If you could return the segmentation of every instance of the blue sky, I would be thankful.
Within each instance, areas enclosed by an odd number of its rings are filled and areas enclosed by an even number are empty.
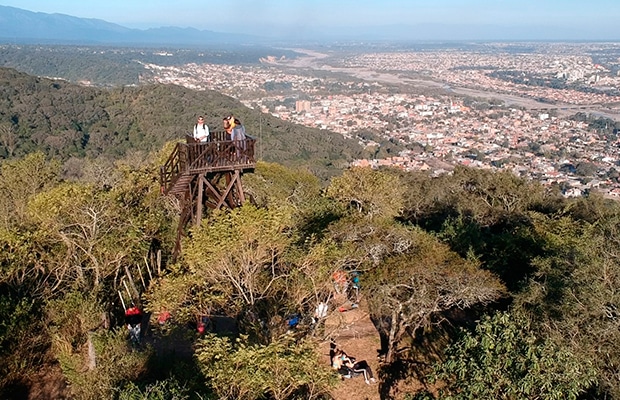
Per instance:
[[[620,0],[397,0],[177,0],[0,0],[0,4],[37,12],[69,14],[76,17],[101,19],[128,27],[141,29],[165,26],[191,27],[224,32],[237,32],[257,34],[269,34],[271,30],[302,29],[319,30],[372,27],[391,25],[447,24],[446,30],[452,25],[493,25],[501,27],[513,27],[536,26],[552,31],[556,28],[569,32],[573,30],[588,35],[600,36],[599,39],[620,39],[617,26],[620,15]]]

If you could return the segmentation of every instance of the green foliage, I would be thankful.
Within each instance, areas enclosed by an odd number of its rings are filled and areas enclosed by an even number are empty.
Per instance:
[[[444,241],[449,244],[452,249],[462,256],[472,255],[479,259],[485,269],[492,271],[500,277],[507,287],[513,291],[517,291],[524,285],[524,281],[536,270],[531,261],[545,252],[543,241],[532,226],[530,215],[499,221],[491,227],[480,226],[476,221],[462,214],[455,217],[450,217],[445,220],[438,235]]]
[[[258,162],[254,173],[243,175],[244,187],[254,198],[257,205],[263,207],[268,207],[279,206],[285,203],[291,204],[296,207],[303,207],[303,205],[313,201],[320,196],[320,183],[316,176],[307,171],[290,169],[279,164],[262,162]]]
[[[315,350],[316,344],[310,341],[295,342],[291,336],[283,336],[268,345],[249,345],[247,338],[242,336],[233,343],[230,339],[208,336],[199,341],[196,354],[203,373],[208,383],[220,399],[259,399],[267,397],[277,400],[294,398],[315,399],[325,395],[327,391],[335,382],[335,377],[332,371],[319,360]]]
[[[0,197],[0,224],[4,227],[11,227],[19,221],[22,221],[25,215],[25,207],[32,196],[52,186],[57,182],[59,171],[59,163],[56,161],[47,161],[43,153],[37,152],[28,155],[22,159],[9,162],[5,162],[0,165],[0,193],[3,193]]]
[[[235,317],[248,311],[250,325],[257,323],[256,315],[266,313],[277,304],[286,309],[286,288],[292,265],[284,261],[284,253],[292,242],[290,209],[285,208],[266,210],[247,205],[231,211],[215,213],[199,227],[193,229],[190,237],[183,243],[184,253],[180,264],[169,266],[169,273],[156,282],[147,296],[148,308],[157,312],[164,307],[179,321],[193,321],[197,315],[215,312]]]
[[[120,391],[117,398],[119,400],[185,400],[190,398],[187,389],[174,379],[167,379],[169,380],[159,381],[147,385],[143,388],[132,382],[130,382],[124,387]]]
[[[88,369],[84,364],[84,349],[71,348],[67,343],[61,343],[55,342],[56,353],[64,375],[69,384],[72,399],[93,399],[112,398],[118,388],[132,381],[137,381],[141,374],[145,373],[150,351],[129,351],[127,345],[127,331],[121,328],[116,330],[94,334],[90,337],[94,344],[96,355],[96,368]]]
[[[20,298],[15,294],[2,294],[0,298],[0,388],[9,383],[20,380],[29,375],[43,362],[44,356],[43,352],[48,344],[44,336],[38,335],[42,328],[39,318],[39,304],[30,299]],[[6,288],[3,284],[0,289],[4,292]]]
[[[118,274],[125,266],[142,263],[154,238],[161,240],[171,238],[171,219],[167,212],[157,184],[153,178],[154,172],[147,168],[135,169],[119,164],[117,170],[122,179],[113,189],[77,183],[64,183],[40,193],[29,201],[27,206],[30,223],[36,226],[36,242],[30,249],[37,254],[36,260],[45,260],[41,269],[51,276],[50,283],[58,287],[64,281],[87,288],[99,289],[102,281]]]
[[[69,384],[73,399],[91,399],[110,398],[116,387],[123,382],[137,379],[144,370],[149,355],[149,351],[137,352],[128,352],[127,332],[124,327],[111,331],[96,331],[102,324],[104,308],[96,299],[94,295],[87,296],[76,291],[67,294],[62,298],[50,302],[47,307],[48,322],[52,343],[53,354],[58,361]]]
[[[331,287],[330,277],[344,255],[331,241],[304,240],[298,239],[291,207],[259,209],[249,205],[227,212],[217,213],[199,227],[192,230],[191,238],[185,242],[182,262],[175,271],[160,280],[148,296],[149,308],[156,310],[165,307],[180,318],[189,322],[194,314],[208,314],[216,310],[230,316],[238,316],[244,331],[253,331],[259,336],[263,335],[259,318],[277,332],[279,326],[270,324],[272,319],[283,318],[287,312],[314,310],[316,304],[329,298]]]
[[[259,162],[254,173],[244,175],[243,180],[246,191],[252,195],[257,206],[270,208],[288,206],[292,209],[295,226],[299,228],[301,237],[314,236],[321,236],[328,225],[342,216],[342,209],[334,202],[322,196],[320,182],[316,176],[305,170],[287,168],[281,165],[273,163]]]
[[[196,272],[205,283],[216,290],[220,290],[229,295],[235,302],[239,301],[247,305],[253,305],[259,300],[272,295],[287,272],[287,266],[281,263],[281,255],[292,241],[288,229],[290,225],[290,214],[282,209],[268,210],[245,206],[230,212],[223,212],[192,232],[192,240],[185,245],[184,258],[192,272]]]
[[[369,219],[377,218],[388,219],[398,216],[403,209],[403,197],[405,189],[397,174],[389,171],[377,171],[367,168],[358,167],[345,171],[342,176],[333,179],[327,190],[327,196],[333,198],[346,206],[350,206]]]
[[[168,141],[182,139],[190,130],[197,114],[203,114],[211,129],[221,129],[221,117],[232,113],[242,120],[249,135],[256,137],[260,134],[256,148],[257,158],[293,166],[304,166],[323,179],[333,175],[348,162],[361,153],[361,148],[356,141],[335,133],[296,125],[249,109],[234,99],[213,91],[197,91],[173,85],[149,85],[102,90],[26,75],[10,69],[0,68],[0,97],[9,100],[0,104],[0,128],[5,134],[0,136],[0,156],[20,157],[37,150],[65,161],[71,158],[96,157],[102,156],[115,160],[137,151],[148,153],[158,150]],[[78,176],[81,171],[73,170]]]
[[[455,169],[454,174],[433,178],[420,174],[405,174],[402,178],[408,188],[405,196],[404,219],[434,232],[456,252],[465,258],[471,255],[479,260],[484,268],[496,273],[510,290],[518,291],[534,271],[531,260],[544,252],[543,239],[539,237],[533,226],[531,219],[531,211],[554,212],[562,207],[562,200],[545,192],[540,184],[519,179],[509,172],[494,173],[493,172],[460,167]]]
[[[64,184],[39,195],[29,203],[29,213],[33,221],[39,224],[40,230],[46,237],[47,246],[63,249],[53,254],[45,254],[45,250],[41,249],[41,256],[47,259],[49,269],[55,270],[56,279],[65,279],[87,288],[97,289],[103,280],[119,271],[123,264],[132,261],[132,256],[139,260],[141,255],[138,251],[144,244],[144,237],[138,226],[133,226],[131,218],[124,211],[112,192],[107,192],[88,186],[77,184]]]
[[[620,338],[618,306],[620,299],[617,289],[620,284],[620,267],[618,250],[620,243],[620,215],[618,207],[606,207],[606,218],[591,224],[574,220],[567,216],[549,216],[539,215],[536,220],[536,230],[546,239],[545,255],[532,260],[538,271],[532,278],[526,291],[516,297],[515,306],[532,316],[534,322],[533,327],[541,335],[558,337],[557,341],[582,359],[592,361],[598,373],[600,396],[620,397],[619,377],[620,373]]]
[[[89,295],[81,293],[80,291],[71,291],[61,298],[49,301],[46,307],[47,315],[47,320],[51,335],[61,342],[70,343],[72,347],[78,347],[84,344],[87,339],[87,333],[94,330],[101,325],[104,308],[97,300],[93,292]]]
[[[0,66],[15,68],[33,75],[57,77],[73,82],[90,83],[99,86],[129,86],[139,84],[152,75],[144,64],[169,65],[182,65],[192,63],[201,64],[205,63],[237,65],[242,64],[256,64],[261,57],[271,56],[293,58],[296,54],[291,50],[257,47],[230,50],[230,45],[219,43],[203,43],[199,49],[176,49],[164,48],[166,55],[161,54],[163,49],[153,47],[133,48],[124,46],[118,47],[95,45],[90,46],[86,45],[73,46],[69,45],[3,45],[0,49]]]
[[[545,193],[543,187],[538,183],[524,180],[517,177],[509,171],[494,172],[457,166],[452,175],[445,175],[435,179],[421,174],[407,174],[403,179],[407,184],[409,189],[406,194],[405,210],[403,214],[406,219],[420,224],[428,229],[438,230],[446,217],[452,217],[463,216],[482,227],[491,227],[506,220],[517,219],[527,211],[539,207],[545,201]]]
[[[588,360],[581,359],[569,350],[555,343],[550,339],[537,338],[532,332],[526,319],[510,313],[499,313],[492,317],[485,317],[477,326],[475,332],[465,332],[460,340],[446,349],[446,359],[435,368],[435,379],[442,381],[439,399],[576,399],[596,382],[596,371]]]
[[[38,245],[39,236],[36,231],[25,229],[10,229],[0,228],[0,262],[0,282],[17,286],[21,286],[22,290],[29,290],[28,285],[36,282],[39,277],[44,274],[45,267],[35,251]]]
[[[388,342],[387,355],[388,362],[393,362],[394,352],[405,333],[414,335],[419,328],[428,327],[440,319],[442,314],[454,308],[467,309],[479,304],[488,304],[500,298],[505,292],[504,287],[494,275],[487,271],[482,270],[476,262],[463,259],[428,234],[414,229],[409,236],[410,247],[401,254],[388,257],[365,279],[366,293],[370,310],[381,323],[378,328]]]

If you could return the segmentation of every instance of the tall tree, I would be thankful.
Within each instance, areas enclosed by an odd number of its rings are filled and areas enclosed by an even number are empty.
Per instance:
[[[410,238],[412,245],[408,252],[386,258],[364,281],[370,310],[378,324],[379,331],[386,340],[386,362],[393,362],[397,354],[398,346],[405,335],[415,336],[420,328],[425,328],[444,319],[442,314],[454,308],[467,309],[475,305],[484,305],[497,300],[505,293],[505,288],[493,274],[480,268],[477,262],[463,259],[432,237],[420,231],[412,231]]]
[[[444,400],[471,399],[570,399],[575,400],[596,382],[596,371],[592,364],[579,359],[570,349],[556,343],[552,339],[536,337],[530,328],[528,320],[522,316],[508,313],[499,313],[492,317],[485,317],[476,327],[475,332],[464,332],[461,338],[446,350],[446,358],[435,367],[434,379],[442,381],[439,398]]]

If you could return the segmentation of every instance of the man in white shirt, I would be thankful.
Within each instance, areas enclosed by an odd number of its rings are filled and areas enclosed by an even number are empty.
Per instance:
[[[194,126],[193,133],[193,138],[201,142],[206,142],[209,140],[209,136],[210,134],[209,129],[202,116],[199,116],[196,125]]]

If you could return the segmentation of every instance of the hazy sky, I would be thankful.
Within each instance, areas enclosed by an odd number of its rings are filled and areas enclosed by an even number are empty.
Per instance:
[[[133,28],[143,29],[153,27],[170,26],[189,27],[226,32],[233,31],[256,34],[268,34],[270,29],[279,29],[288,27],[314,29],[379,26],[396,24],[407,25],[425,24],[494,25],[510,27],[533,26],[552,28],[573,29],[586,32],[598,32],[602,39],[620,39],[617,27],[620,14],[620,0],[386,0],[123,0],[0,0],[0,5],[11,6],[35,12],[60,13],[83,18],[95,18]]]

